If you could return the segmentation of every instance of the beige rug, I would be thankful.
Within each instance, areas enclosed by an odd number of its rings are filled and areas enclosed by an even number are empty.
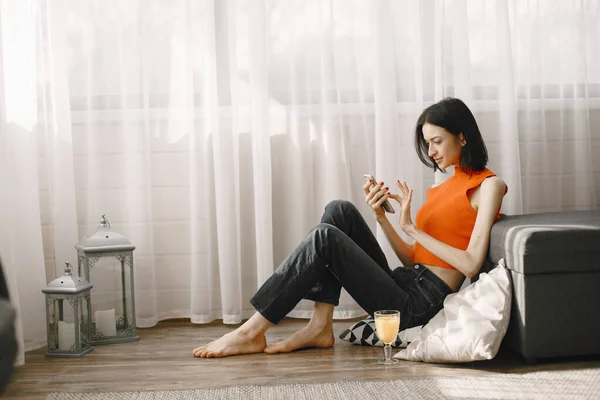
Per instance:
[[[481,377],[423,379],[410,379],[391,381],[355,381],[318,384],[299,384],[268,386],[237,386],[212,389],[136,392],[84,393],[52,393],[47,396],[46,400],[144,400],[207,399],[245,399],[256,400],[289,399],[297,400],[314,399],[437,399],[600,399],[600,369],[586,369],[573,371],[539,372],[519,374],[497,374]]]

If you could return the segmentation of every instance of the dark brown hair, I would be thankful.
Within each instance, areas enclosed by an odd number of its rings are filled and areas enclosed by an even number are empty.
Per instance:
[[[470,110],[462,100],[455,98],[446,98],[426,108],[418,118],[415,130],[415,149],[420,160],[427,166],[433,168],[433,170],[441,170],[434,160],[428,154],[428,145],[423,136],[423,125],[427,123],[438,126],[445,129],[455,137],[462,133],[466,142],[465,146],[462,148],[460,160],[460,168],[468,173],[477,172],[485,169],[488,159],[487,149],[478,127],[476,120]]]

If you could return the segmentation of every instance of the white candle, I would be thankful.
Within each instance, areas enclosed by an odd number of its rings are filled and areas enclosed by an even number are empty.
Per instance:
[[[116,327],[115,309],[108,309],[110,310],[96,311],[94,313],[95,317],[96,331],[100,333],[106,337],[113,336],[117,336]]]
[[[75,344],[75,340],[74,323],[70,323],[63,321],[58,321],[58,349],[65,351],[70,351],[72,346]]]

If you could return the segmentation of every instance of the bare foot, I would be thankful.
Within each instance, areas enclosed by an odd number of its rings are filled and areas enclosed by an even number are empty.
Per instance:
[[[194,357],[205,358],[210,358],[223,357],[235,355],[258,353],[263,352],[266,347],[266,339],[264,335],[265,334],[254,337],[248,335],[238,329],[226,334],[220,338],[205,345],[197,347],[193,351]]]
[[[287,339],[283,341],[266,347],[265,352],[270,354],[281,353],[285,353],[304,348],[326,348],[333,347],[335,341],[331,327],[318,330],[306,326]]]

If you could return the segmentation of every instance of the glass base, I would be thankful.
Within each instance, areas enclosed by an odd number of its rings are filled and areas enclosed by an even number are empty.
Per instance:
[[[398,359],[392,358],[390,359],[381,359],[377,361],[378,364],[387,365],[393,365],[398,363],[399,361]]]

